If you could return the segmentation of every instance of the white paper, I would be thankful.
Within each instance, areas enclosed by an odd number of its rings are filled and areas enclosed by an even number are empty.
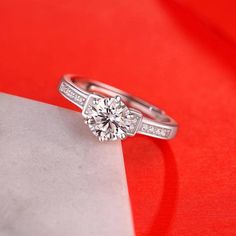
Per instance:
[[[121,146],[119,142],[110,142],[100,143],[84,124],[81,114],[69,110],[46,104],[5,94],[0,94],[0,236],[7,236],[107,236],[124,236],[134,235],[128,194]]]

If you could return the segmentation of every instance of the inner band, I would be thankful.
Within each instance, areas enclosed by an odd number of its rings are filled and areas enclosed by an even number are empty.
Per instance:
[[[165,114],[165,112],[158,108],[136,97],[132,96],[127,93],[123,91],[106,84],[100,82],[89,80],[84,78],[78,77],[77,78],[76,76],[71,78],[71,80],[75,85],[89,93],[94,93],[100,95],[105,95],[115,97],[113,96],[119,95],[127,106],[138,110],[143,113],[147,116],[154,119],[167,124],[175,126],[176,122],[171,118]]]

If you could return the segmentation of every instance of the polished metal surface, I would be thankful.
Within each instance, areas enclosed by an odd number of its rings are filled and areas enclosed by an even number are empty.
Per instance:
[[[163,139],[170,139],[174,138],[177,132],[178,126],[174,119],[169,116],[162,110],[157,107],[150,104],[123,91],[106,84],[81,77],[74,75],[68,75],[63,75],[59,88],[59,92],[67,99],[79,107],[84,111],[87,107],[89,98],[93,95],[101,97],[101,96],[106,97],[114,97],[119,96],[126,105],[134,111],[141,112],[142,116],[140,120],[137,124],[137,126],[133,135],[137,133]]]

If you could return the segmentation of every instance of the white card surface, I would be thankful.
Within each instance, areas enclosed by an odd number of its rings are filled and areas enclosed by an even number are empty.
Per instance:
[[[81,114],[76,112],[54,106],[6,94],[0,94],[0,236],[107,236],[124,236],[134,235],[122,151],[120,142],[110,142],[100,143],[84,124]]]

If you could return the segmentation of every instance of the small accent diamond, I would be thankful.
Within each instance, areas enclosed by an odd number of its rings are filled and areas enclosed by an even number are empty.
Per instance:
[[[171,130],[166,128],[161,127],[148,124],[143,123],[142,126],[141,130],[146,133],[161,137],[168,137],[170,134]]]
[[[148,129],[148,125],[147,124],[143,124],[142,129],[142,131],[147,131]]]
[[[86,99],[78,94],[72,89],[67,85],[64,83],[62,83],[60,87],[60,91],[66,96],[71,99],[76,103],[82,106],[85,104]]]

